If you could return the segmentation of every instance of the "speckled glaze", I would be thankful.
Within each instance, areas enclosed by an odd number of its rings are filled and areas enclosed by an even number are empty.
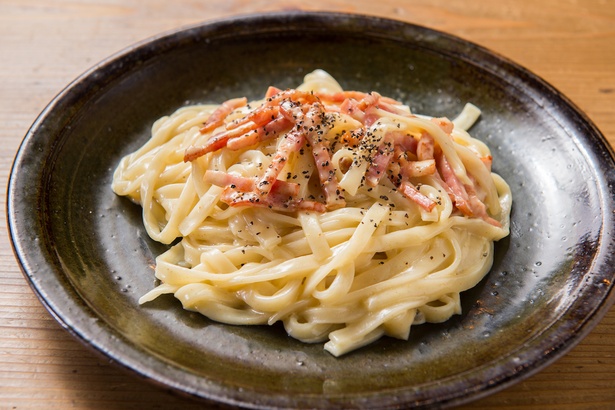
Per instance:
[[[158,384],[205,401],[254,408],[388,408],[448,406],[467,402],[505,387],[541,369],[567,351],[589,332],[614,301],[614,155],[595,126],[556,90],[526,70],[482,48],[449,35],[400,22],[353,15],[313,13],[292,13],[250,16],[200,25],[150,39],[106,60],[73,82],[50,103],[28,132],[16,157],[8,191],[8,220],[17,258],[33,289],[54,317],[72,334],[113,361]],[[287,337],[281,327],[241,327],[219,324],[185,310],[171,297],[163,297],[141,308],[136,301],[154,286],[153,259],[166,248],[150,240],[142,227],[140,208],[110,191],[113,170],[121,157],[147,141],[152,121],[188,103],[217,102],[235,96],[260,97],[268,86],[295,87],[306,73],[318,67],[327,70],[348,89],[374,91],[406,101],[416,113],[454,117],[468,100],[483,109],[483,114],[471,133],[488,144],[493,153],[495,170],[509,182],[514,196],[511,236],[497,243],[494,267],[477,287],[462,295],[463,313],[442,324],[413,327],[410,342],[386,338],[338,359],[330,356],[321,344],[307,345]]]

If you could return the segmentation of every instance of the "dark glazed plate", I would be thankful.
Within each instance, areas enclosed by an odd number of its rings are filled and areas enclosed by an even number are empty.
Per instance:
[[[612,150],[595,126],[562,95],[530,72],[476,45],[442,33],[404,23],[357,15],[293,13],[251,16],[199,25],[151,39],[104,61],[76,80],[51,102],[28,132],[15,160],[9,188],[8,217],[15,253],[36,294],[61,324],[83,342],[148,379],[194,397],[231,405],[259,408],[389,408],[459,404],[492,393],[530,375],[560,357],[589,332],[614,302],[615,230],[615,168]],[[492,148],[495,170],[511,184],[514,200],[510,237],[497,243],[494,268],[478,286],[462,295],[464,313],[443,324],[413,327],[410,342],[386,339],[337,359],[325,352],[321,344],[306,345],[287,337],[280,327],[238,327],[219,324],[181,309],[179,302],[168,296],[140,308],[136,300],[155,285],[151,264],[164,247],[149,240],[141,224],[140,208],[110,191],[111,175],[120,158],[146,141],[152,121],[188,103],[221,101],[234,96],[260,97],[267,86],[294,87],[306,73],[317,68],[328,70],[346,89],[373,90],[406,101],[416,113],[454,117],[468,100],[482,108],[484,115],[471,131]]]

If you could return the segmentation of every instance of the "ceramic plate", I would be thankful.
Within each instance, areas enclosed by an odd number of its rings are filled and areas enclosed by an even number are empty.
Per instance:
[[[478,46],[443,33],[400,22],[355,15],[309,13],[259,15],[212,22],[156,37],[107,59],[77,79],[54,99],[32,126],[18,152],[10,181],[8,204],[10,231],[17,257],[36,294],[59,322],[80,340],[149,380],[195,397],[224,404],[258,408],[352,407],[369,409],[461,404],[493,392],[532,374],[565,353],[592,329],[613,302],[615,168],[612,150],[595,126],[560,93],[530,72]],[[414,326],[409,342],[387,338],[338,359],[324,351],[322,344],[306,345],[287,336],[281,327],[239,327],[216,323],[184,309],[170,296],[140,307],[136,300],[155,285],[152,264],[165,247],[150,240],[142,227],[140,208],[110,191],[111,176],[120,158],[145,142],[153,121],[189,103],[217,102],[240,95],[259,99],[270,84],[282,88],[298,86],[304,75],[318,67],[330,72],[347,89],[374,91],[405,101],[415,113],[454,117],[467,101],[479,106],[484,114],[470,132],[491,147],[496,171],[509,182],[514,196],[511,235],[497,244],[495,262],[488,276],[475,288],[462,294],[463,314],[443,323]]]

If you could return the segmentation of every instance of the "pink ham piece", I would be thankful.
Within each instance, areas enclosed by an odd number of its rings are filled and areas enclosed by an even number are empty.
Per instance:
[[[400,192],[409,199],[410,199],[424,209],[429,212],[436,206],[436,203],[428,197],[423,194],[412,184],[408,181],[405,181],[400,184],[399,189]]]
[[[229,114],[236,109],[245,106],[247,103],[247,98],[243,97],[241,98],[231,99],[224,102],[211,114],[204,124],[200,131],[203,134],[210,132],[214,130],[220,126],[224,124],[224,121]]]

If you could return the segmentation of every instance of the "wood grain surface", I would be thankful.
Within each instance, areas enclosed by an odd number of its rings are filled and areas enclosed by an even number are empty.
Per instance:
[[[0,206],[5,210],[7,181],[13,158],[29,126],[52,98],[73,79],[100,60],[138,41],[167,30],[212,19],[247,13],[301,9],[355,12],[398,19],[442,30],[480,44],[524,66],[545,79],[566,95],[590,117],[611,143],[615,145],[615,0],[501,0],[497,1],[403,0],[316,0],[294,1],[272,0],[196,0],[174,1],[105,0],[71,1],[0,0]],[[101,358],[76,341],[54,321],[30,289],[13,256],[4,218],[0,226],[0,409],[58,409],[77,408],[81,409],[202,408],[198,404],[152,386]],[[554,364],[520,383],[462,407],[470,409],[592,409],[615,408],[615,309],[611,309],[601,322],[582,342]]]

